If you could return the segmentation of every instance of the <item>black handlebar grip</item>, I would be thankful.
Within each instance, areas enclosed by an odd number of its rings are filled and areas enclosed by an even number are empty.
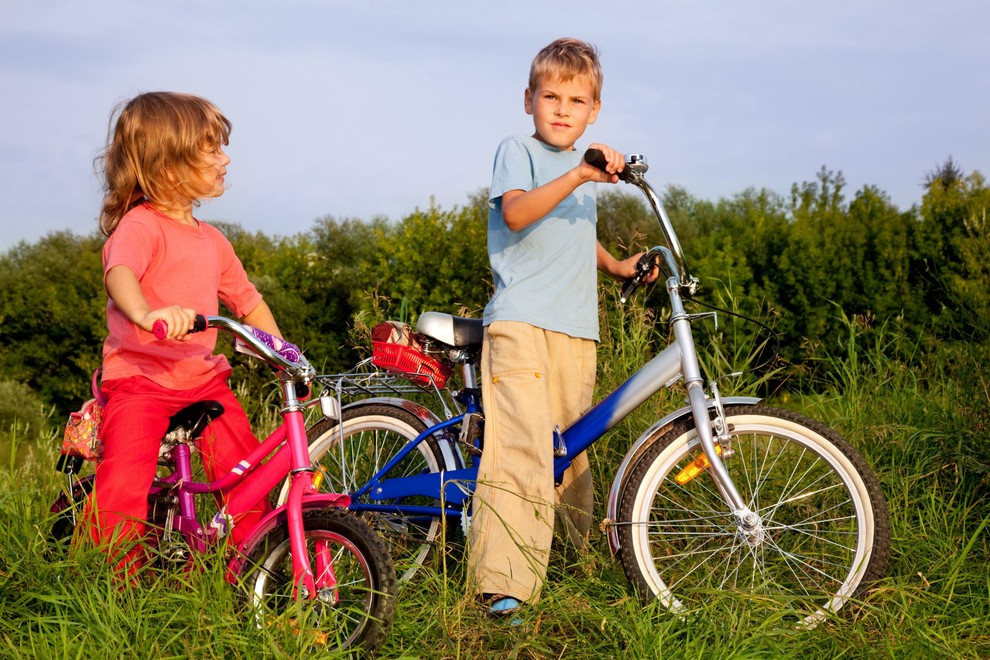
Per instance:
[[[597,149],[588,149],[584,155],[585,162],[605,172],[607,163],[603,153]],[[621,172],[617,173],[620,180],[625,181],[628,179],[629,171],[626,167]]]
[[[152,332],[157,339],[162,340],[167,336],[168,326],[166,322],[160,319],[154,323]],[[205,316],[200,314],[197,314],[194,321],[193,328],[189,330],[189,334],[201,332],[207,329],[207,320]]]

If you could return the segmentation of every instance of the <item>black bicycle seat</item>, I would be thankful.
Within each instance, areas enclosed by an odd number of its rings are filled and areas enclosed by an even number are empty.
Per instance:
[[[170,433],[177,429],[182,428],[186,429],[192,437],[197,437],[209,422],[223,414],[224,408],[218,401],[208,400],[192,404],[184,408],[170,418],[167,433]]]

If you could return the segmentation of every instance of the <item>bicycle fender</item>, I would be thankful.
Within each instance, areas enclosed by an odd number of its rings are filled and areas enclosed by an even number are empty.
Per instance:
[[[241,544],[229,562],[226,575],[228,583],[235,584],[243,569],[246,562],[258,544],[277,526],[287,522],[287,504],[276,508],[263,518],[251,533]],[[325,493],[305,495],[302,504],[302,510],[307,510],[331,508],[346,509],[350,504],[350,498],[347,494]]]
[[[440,424],[443,420],[427,407],[414,401],[397,397],[377,397],[373,398],[363,399],[345,405],[341,410],[347,410],[354,407],[372,404],[381,404],[400,408],[416,416],[428,429]],[[465,466],[460,459],[460,454],[454,450],[445,435],[437,435],[436,439],[445,463],[445,470],[455,470]]]
[[[620,549],[617,527],[613,524],[617,521],[620,494],[626,480],[627,471],[633,462],[647,447],[663,428],[671,425],[683,418],[691,416],[691,406],[685,406],[670,413],[649,427],[628,450],[615,474],[607,499],[606,517],[602,524],[607,536],[611,553],[615,555]],[[748,397],[726,397],[721,400],[723,406],[734,405],[754,405],[760,402],[762,398]],[[714,408],[715,402],[709,398],[708,409]]]

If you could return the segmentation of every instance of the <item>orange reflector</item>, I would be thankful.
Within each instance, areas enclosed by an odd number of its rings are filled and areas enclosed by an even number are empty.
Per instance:
[[[325,472],[321,467],[317,466],[315,473],[312,480],[314,489],[319,490],[324,480],[325,476]]]
[[[675,476],[675,482],[680,485],[684,485],[696,478],[700,474],[711,466],[710,462],[705,454],[702,452],[698,457],[693,460]],[[722,451],[721,445],[715,445],[716,453],[721,457]]]

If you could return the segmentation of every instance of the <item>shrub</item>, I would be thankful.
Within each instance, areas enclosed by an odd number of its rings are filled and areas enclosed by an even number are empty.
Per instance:
[[[0,442],[9,442],[14,428],[19,429],[17,435],[19,439],[35,442],[45,433],[49,430],[48,420],[41,398],[25,384],[8,380],[0,380]]]

